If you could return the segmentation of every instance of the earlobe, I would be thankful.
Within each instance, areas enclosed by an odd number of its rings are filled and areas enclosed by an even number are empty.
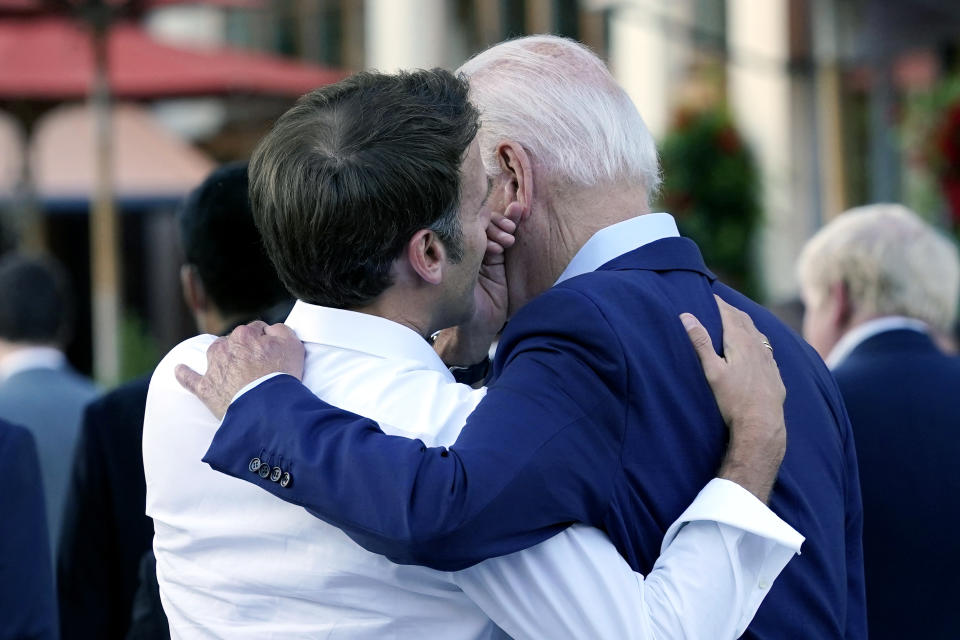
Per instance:
[[[518,223],[530,212],[533,192],[533,176],[531,159],[522,145],[513,141],[503,141],[498,145],[496,153],[501,170],[507,177],[503,188],[507,191],[505,200],[508,204],[516,202],[519,206],[518,218],[510,218]]]
[[[849,294],[849,290],[846,282],[841,281],[833,285],[831,289],[831,295],[834,301],[835,317],[835,321],[838,327],[845,330],[849,325],[854,314],[854,311]]]

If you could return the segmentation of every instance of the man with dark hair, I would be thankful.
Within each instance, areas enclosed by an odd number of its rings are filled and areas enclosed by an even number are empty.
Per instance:
[[[460,202],[459,164],[478,129],[476,109],[462,97],[463,86],[443,81],[439,74],[391,77],[361,72],[329,89],[308,94],[283,116],[280,125],[264,140],[251,161],[251,195],[256,220],[281,278],[296,297],[312,304],[342,308],[358,308],[367,305],[393,283],[392,265],[413,233],[429,228],[453,264],[463,258],[463,232],[457,215]],[[386,132],[375,125],[389,112],[390,128]],[[402,156],[403,166],[394,165]]]
[[[263,314],[277,305],[289,302],[289,295],[279,280],[266,254],[252,219],[246,163],[232,163],[215,170],[188,198],[178,215],[179,226],[185,261],[181,268],[181,283],[185,302],[193,314],[198,330],[202,333],[220,334],[229,332],[233,327]]]
[[[57,567],[63,639],[84,638],[95,640],[127,637],[142,556],[152,548],[153,522],[144,514],[145,488],[141,445],[149,376],[122,386],[91,403],[86,410],[75,460]],[[249,208],[247,164],[237,162],[217,169],[189,195],[178,215],[185,260],[180,272],[184,299],[201,333],[225,334],[235,326],[257,318],[280,319],[289,307],[288,296],[264,251]],[[165,631],[159,602],[144,597],[145,607],[136,615],[140,638],[159,636],[141,631],[146,623]],[[145,593],[149,595],[153,565],[151,557],[143,559],[141,570],[147,578]]]
[[[67,491],[69,472],[83,409],[97,392],[92,382],[75,371],[67,363],[63,350],[70,338],[73,309],[68,279],[62,267],[50,257],[37,257],[15,254],[0,260],[0,417],[29,429],[36,440],[40,463],[39,472],[45,491],[51,554],[55,553]]]
[[[645,577],[632,572],[600,530],[574,526],[538,546],[455,573],[397,565],[354,544],[347,536],[301,509],[210,469],[201,462],[219,421],[175,379],[174,368],[182,361],[199,370],[221,343],[208,336],[183,342],[162,361],[152,378],[145,419],[144,446],[148,514],[154,518],[159,583],[174,635],[248,638],[268,636],[376,638],[527,638],[651,638],[654,629],[669,634],[685,629],[690,637],[733,637],[763,599],[757,580],[772,580],[798,547],[799,535],[770,513],[748,490],[762,494],[773,478],[782,453],[782,387],[771,355],[745,326],[731,328],[727,340],[743,334],[762,374],[748,388],[763,409],[755,414],[747,402],[731,413],[732,460],[749,450],[741,486],[720,478],[711,483],[666,537],[658,568]],[[513,222],[499,217],[490,225],[489,188],[476,140],[478,112],[467,99],[467,84],[446,71],[434,70],[390,75],[363,73],[309,94],[277,121],[250,160],[251,191],[256,219],[281,277],[299,298],[286,322],[308,345],[303,381],[315,392],[385,421],[389,433],[413,435],[430,444],[451,444],[484,392],[458,384],[427,340],[433,332],[489,312],[502,286],[502,249],[513,243]],[[300,452],[264,450],[248,456],[245,471],[289,492],[298,487]],[[338,470],[352,465],[351,450],[335,454]],[[719,361],[704,331],[700,353]],[[385,458],[376,471],[388,477],[396,466]],[[739,405],[718,392],[721,407]],[[410,429],[427,421],[432,427],[416,433]],[[241,326],[234,335],[256,330]],[[737,510],[747,503],[750,517]]]

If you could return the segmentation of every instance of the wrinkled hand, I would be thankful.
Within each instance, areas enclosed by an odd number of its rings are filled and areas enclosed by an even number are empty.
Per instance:
[[[767,338],[757,330],[749,316],[715,296],[723,325],[723,357],[717,356],[707,331],[691,314],[682,314],[681,319],[703,367],[704,373],[715,397],[722,416],[730,431],[729,444],[719,476],[737,482],[766,503],[786,448],[786,432],[783,410],[786,393],[772,350],[766,346]]]
[[[292,330],[282,324],[267,325],[261,320],[237,327],[227,338],[220,337],[207,350],[207,370],[202,376],[182,363],[175,368],[175,376],[181,385],[200,399],[218,419],[222,419],[233,397],[245,386],[261,377],[275,372],[284,373],[302,380],[305,355],[305,348]]]
[[[516,220],[519,216],[519,207],[512,204],[503,214],[493,213],[487,229],[487,247],[474,292],[474,314],[470,320],[456,327],[449,328],[439,333],[434,344],[437,351],[447,366],[457,365],[467,366],[480,362],[485,357],[490,345],[507,320],[508,296],[504,265],[504,254],[515,242]]]

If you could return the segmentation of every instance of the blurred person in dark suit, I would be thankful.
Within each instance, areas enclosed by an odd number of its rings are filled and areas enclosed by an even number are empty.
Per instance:
[[[153,522],[145,513],[145,487],[141,446],[144,411],[149,381],[148,375],[120,387],[91,403],[86,411],[71,482],[71,496],[65,516],[58,563],[58,585],[63,638],[87,638],[101,640],[127,637],[161,637],[166,625],[156,592],[155,562],[152,557]],[[183,296],[200,333],[222,334],[257,317],[278,322],[289,308],[288,296],[261,247],[249,203],[246,164],[230,164],[216,170],[189,196],[178,216],[185,260],[180,273]],[[131,628],[131,614],[140,579],[145,580],[138,595]]]
[[[935,335],[949,332],[956,318],[960,273],[956,246],[903,206],[884,204],[857,208],[839,216],[811,239],[800,256],[798,271],[806,306],[804,335],[829,364],[839,384],[855,433],[864,509],[863,541],[870,636],[875,639],[956,638],[960,625],[960,610],[956,605],[955,577],[960,571],[960,547],[955,540],[955,529],[960,523],[960,480],[953,467],[960,454],[960,360],[944,354],[935,344]]]
[[[38,479],[36,471],[39,464],[36,445],[30,432],[24,428],[0,421],[0,459],[5,460],[6,474],[3,489],[0,493],[0,510],[6,523],[0,532],[0,640],[57,640],[57,620],[42,483]]]
[[[50,553],[54,554],[67,492],[71,463],[84,407],[98,392],[93,383],[70,367],[63,352],[71,333],[72,297],[67,277],[61,266],[51,258],[12,254],[0,260],[0,418],[26,427],[36,440],[45,495]]]

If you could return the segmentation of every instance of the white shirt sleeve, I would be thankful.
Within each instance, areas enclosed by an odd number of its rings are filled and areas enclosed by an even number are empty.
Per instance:
[[[748,626],[774,579],[798,551],[804,538],[739,485],[725,480],[713,479],[666,534],[659,558],[648,577],[632,571],[602,531],[579,524],[530,549],[487,561],[453,575],[454,582],[504,631],[516,639],[711,639],[738,638]]]

